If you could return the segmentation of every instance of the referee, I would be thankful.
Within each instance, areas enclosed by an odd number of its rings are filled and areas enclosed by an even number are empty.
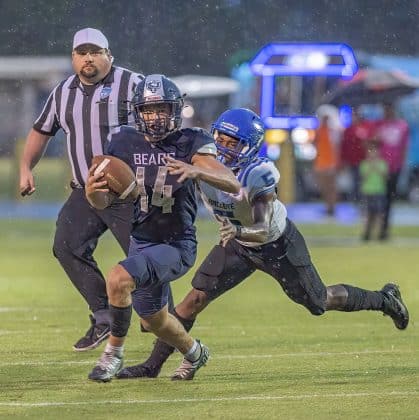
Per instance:
[[[75,73],[57,85],[52,91],[40,115],[34,124],[27,137],[20,165],[20,191],[23,196],[35,193],[35,184],[32,170],[43,155],[49,139],[61,128],[66,134],[68,155],[72,170],[73,179],[71,183],[72,192],[59,213],[57,222],[53,248],[53,252],[73,284],[88,304],[91,311],[91,325],[85,335],[74,344],[74,351],[86,351],[96,347],[110,335],[110,319],[108,309],[105,280],[93,256],[99,237],[109,228],[127,254],[133,214],[133,203],[118,202],[103,210],[97,210],[90,206],[85,198],[84,187],[93,156],[103,154],[108,136],[115,127],[132,123],[129,113],[129,105],[135,85],[144,77],[126,69],[112,65],[113,57],[110,52],[107,38],[98,29],[86,28],[75,33],[73,44],[72,62]]]

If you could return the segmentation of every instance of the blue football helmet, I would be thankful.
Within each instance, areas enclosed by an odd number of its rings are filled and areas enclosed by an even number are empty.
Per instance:
[[[230,168],[235,169],[245,167],[258,153],[262,144],[264,136],[264,125],[260,117],[251,110],[243,108],[237,108],[228,110],[221,114],[218,118],[212,125],[212,133],[215,139],[218,154],[217,159]],[[234,149],[223,146],[217,142],[217,138],[220,133],[225,134],[238,140],[239,142]]]
[[[141,133],[149,136],[152,141],[159,141],[172,132],[180,128],[182,122],[181,115],[184,103],[183,98],[176,84],[168,78],[160,74],[153,74],[146,77],[136,86],[132,102],[135,121],[137,130]],[[161,112],[155,112],[152,110],[162,104],[167,104],[169,111]],[[146,113],[151,113],[155,114],[154,118],[149,118]]]

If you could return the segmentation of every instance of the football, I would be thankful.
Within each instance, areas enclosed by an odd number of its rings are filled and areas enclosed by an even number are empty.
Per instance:
[[[98,165],[94,172],[95,175],[101,172],[105,173],[103,177],[107,182],[109,190],[117,195],[119,199],[124,199],[134,196],[130,193],[133,193],[136,186],[136,177],[130,166],[120,159],[109,155],[98,155],[93,157],[92,161],[92,165]]]

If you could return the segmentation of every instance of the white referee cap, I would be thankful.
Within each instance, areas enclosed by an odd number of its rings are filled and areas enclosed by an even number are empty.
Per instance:
[[[109,47],[108,41],[102,32],[96,29],[90,28],[85,28],[78,31],[74,36],[73,45],[73,50],[83,44],[91,44],[103,48],[108,49]]]

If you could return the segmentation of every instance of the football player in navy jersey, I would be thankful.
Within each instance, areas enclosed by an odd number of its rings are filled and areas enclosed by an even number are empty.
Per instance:
[[[304,239],[296,227],[287,217],[286,207],[277,199],[276,188],[280,176],[273,162],[257,157],[265,131],[261,119],[252,111],[240,108],[225,111],[215,122],[212,129],[218,152],[218,159],[232,169],[241,185],[239,194],[220,191],[204,181],[200,183],[203,199],[220,223],[220,244],[215,246],[200,266],[192,281],[193,288],[175,309],[186,330],[190,330],[198,314],[211,302],[240,283],[257,270],[270,274],[293,301],[304,306],[314,315],[320,315],[329,310],[347,311],[376,310],[390,316],[398,329],[405,329],[409,321],[408,311],[401,298],[400,291],[396,285],[388,283],[379,291],[370,291],[344,284],[325,286],[312,262]],[[162,366],[174,349],[158,339],[148,360],[141,364],[125,368],[118,374],[118,378],[156,377]]]
[[[123,367],[123,344],[130,324],[132,308],[140,315],[144,327],[181,352],[185,357],[172,377],[173,381],[192,379],[196,371],[207,362],[209,355],[207,347],[190,337],[180,322],[167,310],[169,283],[185,274],[195,262],[197,245],[194,224],[197,211],[196,182],[201,181],[227,192],[238,193],[240,185],[231,170],[216,160],[216,149],[213,138],[202,129],[180,129],[183,100],[178,88],[171,80],[162,75],[149,75],[137,85],[132,105],[137,128],[123,127],[111,137],[107,153],[123,160],[135,171],[137,180],[135,205],[136,209],[128,257],[112,268],[106,280],[111,312],[111,334],[103,354],[89,375],[89,379],[97,381],[110,381]],[[103,173],[96,173],[93,165],[86,187],[86,197],[95,208],[104,208],[112,202],[114,195],[107,189],[107,182],[102,179]]]

